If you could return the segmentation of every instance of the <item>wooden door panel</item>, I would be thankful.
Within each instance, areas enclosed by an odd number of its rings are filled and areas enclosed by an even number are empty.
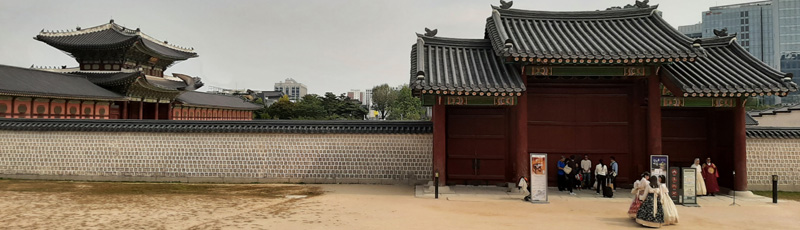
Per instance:
[[[506,182],[505,174],[509,147],[508,132],[508,119],[507,108],[503,107],[452,107],[447,109],[447,161],[448,183],[488,184],[492,182]]]

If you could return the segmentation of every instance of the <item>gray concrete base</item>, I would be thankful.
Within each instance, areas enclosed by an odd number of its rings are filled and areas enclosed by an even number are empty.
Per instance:
[[[759,197],[750,191],[730,191],[728,194],[732,196],[734,195],[735,192],[736,197],[746,198]]]
[[[292,183],[315,184],[372,184],[395,185],[423,184],[425,180],[419,180],[399,179],[395,180],[389,179],[349,179],[327,178],[249,178],[227,177],[167,177],[145,176],[92,176],[70,175],[47,175],[25,174],[0,174],[0,178],[9,179],[42,180],[58,180],[81,181],[102,181],[125,182],[151,182],[174,183],[219,183],[234,184],[257,183]]]

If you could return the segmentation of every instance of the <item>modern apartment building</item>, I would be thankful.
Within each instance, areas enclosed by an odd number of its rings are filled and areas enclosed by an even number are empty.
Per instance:
[[[284,81],[275,83],[274,87],[274,91],[278,91],[282,92],[289,97],[291,101],[295,102],[299,100],[307,94],[307,87],[303,84],[298,82],[291,78],[288,78]]]

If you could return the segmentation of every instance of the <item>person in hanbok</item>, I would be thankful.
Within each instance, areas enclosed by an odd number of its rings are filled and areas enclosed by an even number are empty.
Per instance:
[[[646,199],[646,194],[647,196],[646,190],[649,185],[649,176],[650,178],[649,172],[645,172],[641,175],[641,179],[634,182],[633,187],[631,193],[634,194],[632,203],[629,208],[628,213],[629,217],[635,219],[638,211],[641,205],[643,200]]]
[[[703,167],[702,174],[705,182],[705,186],[709,195],[713,196],[720,191],[717,179],[719,175],[717,168],[715,164],[711,163],[711,158],[707,158],[706,163]]]
[[[703,179],[703,169],[699,158],[695,158],[694,163],[691,167],[695,169],[696,173],[696,195],[698,196],[702,196],[707,194],[706,185]]]
[[[664,222],[664,212],[662,203],[660,198],[661,190],[657,177],[651,176],[649,181],[650,183],[647,189],[647,198],[643,202],[637,213],[636,218],[636,222],[644,226],[658,228],[662,226]]]
[[[678,223],[678,212],[676,207],[673,201],[669,195],[669,190],[666,183],[666,177],[662,175],[663,176],[659,176],[661,193],[660,192],[662,206],[663,204],[664,221],[663,225],[673,225]]]

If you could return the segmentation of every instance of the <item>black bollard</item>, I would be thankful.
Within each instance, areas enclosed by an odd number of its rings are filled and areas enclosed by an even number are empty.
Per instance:
[[[438,199],[439,195],[439,174],[438,169],[435,173],[435,179],[434,183],[435,187],[435,199]]]
[[[777,203],[778,199],[778,175],[772,175],[772,193],[773,203]]]

